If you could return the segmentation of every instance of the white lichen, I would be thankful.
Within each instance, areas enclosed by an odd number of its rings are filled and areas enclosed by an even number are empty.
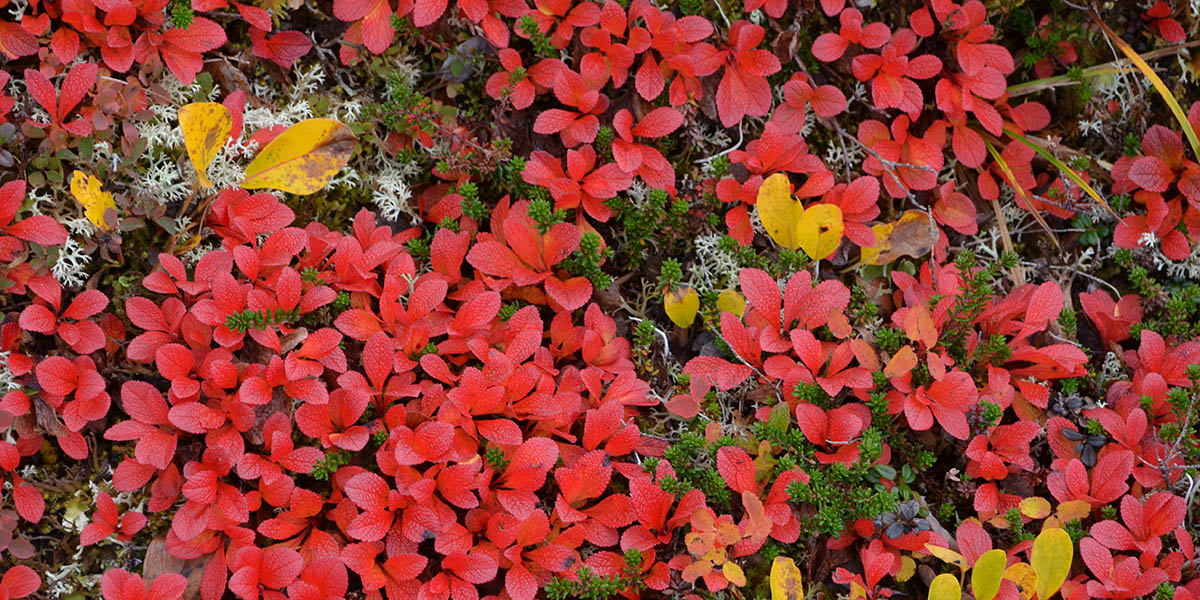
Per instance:
[[[68,237],[65,243],[58,248],[58,257],[50,272],[60,283],[64,288],[76,288],[80,286],[86,281],[87,275],[84,269],[91,259],[91,255],[83,252],[81,246],[74,238]]]

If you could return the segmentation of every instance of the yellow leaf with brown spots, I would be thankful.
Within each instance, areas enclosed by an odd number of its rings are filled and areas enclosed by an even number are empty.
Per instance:
[[[177,112],[185,145],[193,165],[197,172],[199,183],[205,187],[213,187],[207,176],[207,170],[217,154],[230,137],[232,125],[232,116],[228,108],[219,103],[206,102],[183,105]]]
[[[101,181],[93,175],[89,175],[77,170],[73,174],[71,182],[71,194],[83,207],[86,218],[100,230],[108,230],[109,226],[105,220],[105,213],[110,209],[115,211],[116,205],[111,193],[105,192],[101,189]]]
[[[275,189],[299,195],[309,195],[322,189],[347,163],[354,149],[356,138],[347,126],[335,120],[318,118],[305,120],[292,126],[268,144],[248,166],[241,187],[248,189]]]
[[[792,558],[778,556],[773,560],[770,576],[770,586],[772,600],[804,600],[804,595],[802,585],[802,574]]]

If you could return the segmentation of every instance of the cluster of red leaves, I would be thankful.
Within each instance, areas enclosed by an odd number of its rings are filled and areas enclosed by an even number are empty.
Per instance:
[[[1090,292],[1079,300],[1107,347],[1119,353],[1133,375],[1110,386],[1105,402],[1072,419],[1050,407],[1053,380],[1082,376],[1088,357],[1050,332],[1067,302],[1057,283],[1026,284],[989,299],[966,324],[954,313],[971,275],[945,263],[946,227],[968,236],[978,230],[975,204],[939,175],[950,157],[976,174],[981,198],[998,199],[1001,182],[1016,189],[1021,207],[1069,218],[1078,189],[1056,202],[1033,191],[1067,188],[1023,143],[996,141],[1048,126],[1051,115],[1036,101],[1012,105],[1006,92],[1014,57],[995,42],[982,1],[929,0],[900,28],[872,21],[840,0],[819,2],[827,27],[810,49],[823,68],[867,86],[872,112],[836,139],[865,151],[860,174],[843,182],[804,140],[810,121],[843,116],[848,100],[825,71],[791,75],[776,102],[769,79],[784,68],[765,27],[742,19],[724,28],[647,2],[533,0],[334,0],[333,15],[349,25],[340,54],[345,64],[392,46],[395,17],[426,28],[452,16],[476,25],[498,50],[499,66],[484,89],[505,110],[534,110],[530,128],[548,142],[530,156],[522,179],[548,190],[557,210],[576,209],[576,221],[540,227],[523,200],[500,199],[485,230],[464,216],[458,230],[438,228],[424,265],[404,247],[419,231],[394,232],[363,211],[346,234],[315,223],[294,227],[292,211],[269,195],[227,189],[217,197],[206,220],[222,243],[191,267],[162,253],[141,294],[121,300],[124,322],[94,288],[64,299],[59,282],[22,261],[2,268],[23,308],[0,327],[0,350],[21,387],[0,399],[0,470],[19,518],[37,523],[46,509],[39,490],[16,474],[22,459],[36,454],[49,436],[72,459],[89,457],[89,431],[129,448],[108,482],[116,492],[146,491],[149,513],[170,512],[166,551],[182,560],[205,557],[202,598],[337,599],[360,587],[369,598],[530,600],[551,577],[574,578],[582,565],[602,575],[621,575],[629,549],[641,552],[640,581],[651,590],[679,594],[699,580],[713,592],[744,583],[733,561],[757,553],[768,539],[794,544],[804,515],[786,490],[814,469],[859,462],[862,434],[878,417],[961,450],[977,520],[991,525],[1021,504],[1017,479],[1039,475],[1060,505],[1083,506],[1092,526],[1079,548],[1087,569],[1062,588],[1070,599],[1143,597],[1164,581],[1184,583],[1194,552],[1183,523],[1186,506],[1171,490],[1184,469],[1158,433],[1176,420],[1167,394],[1192,384],[1185,369],[1200,360],[1200,344],[1143,331],[1135,349],[1128,330],[1144,313],[1139,297]],[[700,491],[666,492],[677,468],[665,460],[646,470],[633,455],[661,456],[663,443],[642,433],[631,418],[658,402],[632,366],[629,343],[595,303],[591,281],[561,268],[593,226],[613,217],[605,201],[640,182],[675,195],[678,176],[658,140],[690,129],[703,115],[729,129],[764,117],[761,133],[727,154],[737,170],[705,187],[731,206],[724,216],[732,236],[746,246],[755,239],[749,211],[766,176],[789,173],[796,197],[838,206],[852,244],[873,247],[881,189],[895,201],[927,194],[940,236],[933,259],[913,275],[891,271],[890,325],[903,334],[898,348],[887,352],[850,322],[850,289],[802,270],[781,282],[759,269],[740,271],[745,312],[719,314],[719,333],[733,355],[693,357],[684,367],[690,386],[665,404],[679,418],[695,417],[707,392],[749,385],[774,390],[814,451],[814,460],[767,479],[746,448],[725,445],[715,455],[716,468],[737,500],[718,512]],[[203,55],[227,42],[223,26],[201,15],[187,28],[168,27],[162,0],[60,0],[33,4],[20,23],[0,22],[0,51],[15,59],[49,48],[38,68],[24,71],[25,87],[49,119],[24,122],[53,148],[106,127],[115,111],[84,100],[111,95],[111,74],[164,67],[187,83],[201,70]],[[1132,192],[1149,214],[1125,218],[1114,234],[1120,248],[1159,243],[1170,259],[1186,258],[1200,230],[1200,166],[1184,157],[1181,135],[1157,125],[1143,138],[1143,156],[1122,158],[1113,168],[1114,192]],[[979,521],[965,520],[953,540],[927,529],[893,536],[864,518],[827,544],[836,550],[856,546],[862,573],[842,566],[831,577],[872,599],[892,594],[881,582],[902,569],[902,553],[927,553],[926,544],[958,548],[970,563],[993,545]],[[26,186],[18,180],[0,187],[0,262],[11,264],[28,246],[63,244],[67,231],[47,216],[18,218]],[[195,0],[191,8],[214,18],[230,4],[249,25],[253,54],[287,67],[312,46],[303,33],[272,32],[272,14],[256,6],[223,0]],[[102,491],[80,545],[132,539],[147,519]],[[112,569],[101,580],[105,600],[179,599],[187,582],[173,573],[153,580]],[[572,61],[525,58],[509,44],[518,19],[535,24],[516,33],[576,51]],[[41,579],[27,567],[13,567],[0,579],[0,600],[33,594]],[[1170,9],[1161,1],[1141,16],[1167,40],[1179,37]],[[107,382],[100,370],[123,358],[158,376]],[[746,0],[744,7],[780,20],[794,2]],[[246,313],[293,315],[262,327],[235,326]],[[1054,461],[1039,467],[1030,449],[1044,429]],[[806,386],[836,400],[827,407],[796,396]],[[979,353],[997,335],[1009,340],[1004,356]],[[1099,421],[1108,435],[1095,445],[1085,419]],[[1120,506],[1120,520],[1089,517],[1112,503]],[[985,402],[1001,410],[999,421],[981,420]],[[1200,593],[1194,579],[1176,593],[1184,600]],[[102,62],[67,65],[95,49]],[[888,467],[893,450],[885,446],[874,464]],[[1075,49],[1063,42],[1060,60],[1071,63]],[[882,393],[884,410],[871,411],[872,393]],[[951,345],[974,358],[956,363]],[[1200,129],[1200,102],[1188,116]]]
[[[1161,125],[1152,125],[1142,137],[1141,156],[1123,156],[1113,166],[1113,191],[1119,193],[1132,193],[1135,202],[1145,206],[1146,214],[1126,216],[1114,230],[1114,243],[1121,248],[1134,249],[1149,245],[1161,246],[1162,253],[1168,258],[1178,261],[1186,259],[1192,253],[1192,245],[1200,239],[1200,164],[1185,157],[1182,137],[1179,133]],[[1200,102],[1192,104],[1187,117],[1193,130],[1200,126]]]

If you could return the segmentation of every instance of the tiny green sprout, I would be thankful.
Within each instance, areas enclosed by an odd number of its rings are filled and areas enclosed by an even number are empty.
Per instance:
[[[1092,418],[1087,420],[1085,424],[1086,429],[1090,435],[1105,435],[1106,431],[1102,423],[1096,419]]]
[[[682,271],[682,267],[678,260],[674,258],[668,258],[663,261],[658,279],[658,288],[666,290],[674,289],[681,283],[683,276]]]

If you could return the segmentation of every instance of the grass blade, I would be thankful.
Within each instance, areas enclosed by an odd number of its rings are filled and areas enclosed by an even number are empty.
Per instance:
[[[1081,176],[1054,155],[1030,141],[1022,135],[1009,129],[1004,129],[1004,133],[1028,146],[1051,163],[1083,190],[1110,214],[1115,218],[1119,218],[1108,204],[1093,187],[1088,184]]]
[[[1026,200],[1029,211],[1034,217],[1037,222],[1050,237],[1056,246],[1061,250],[1061,245],[1057,237],[1049,227],[1048,224],[1034,206],[1032,198],[1030,198],[1025,189],[1017,183],[1015,176],[1001,155],[991,143],[985,140],[985,144],[987,149],[1000,168],[1010,186],[1014,189],[1015,193],[1019,194]]]
[[[1094,10],[1090,12],[1092,18],[1116,47],[1142,72],[1161,96],[1176,118],[1191,146],[1196,159],[1200,161],[1200,140],[1191,126],[1185,113],[1167,86],[1142,57],[1102,21],[1098,14]]]

